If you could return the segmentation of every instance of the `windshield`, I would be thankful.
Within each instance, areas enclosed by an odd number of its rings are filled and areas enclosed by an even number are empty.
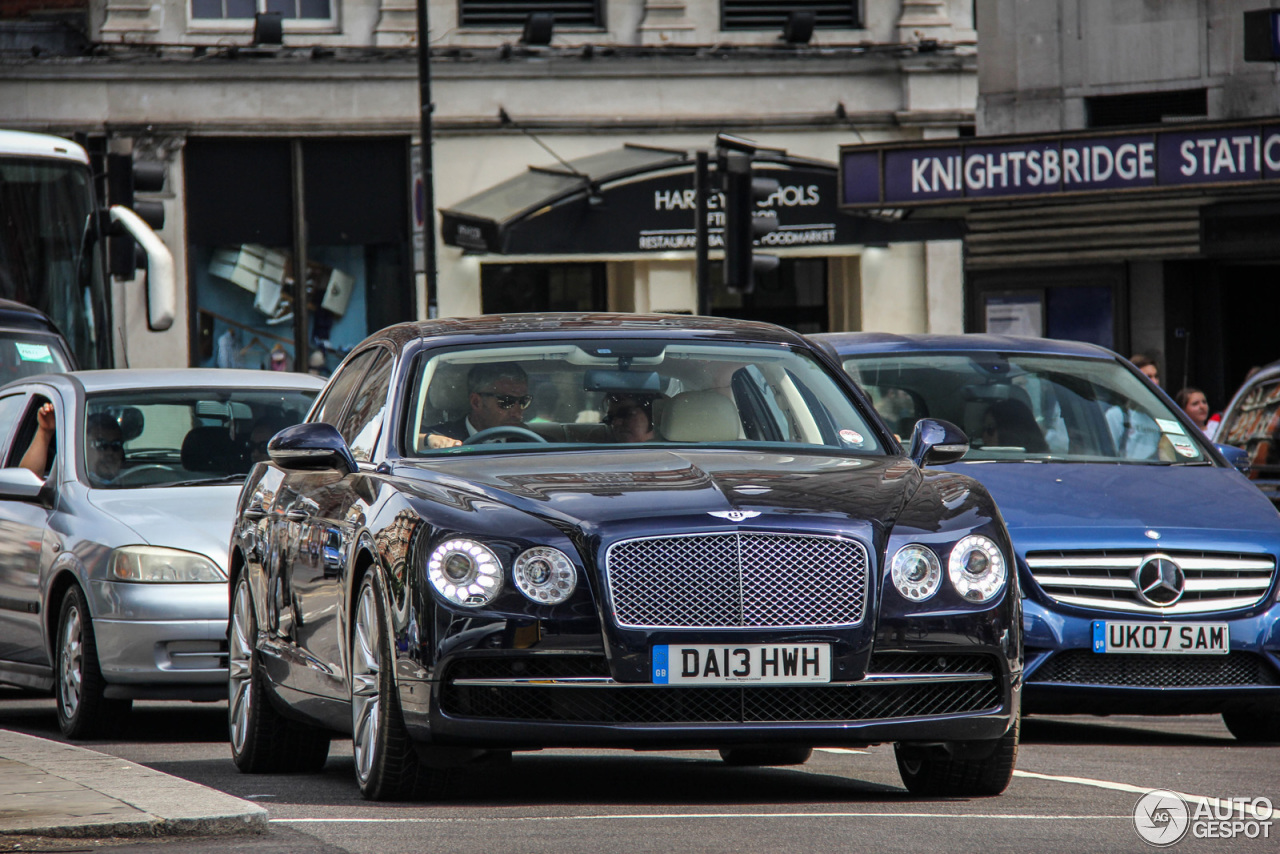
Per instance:
[[[0,384],[42,373],[58,373],[70,370],[61,342],[51,335],[6,330],[0,333]]]
[[[0,159],[0,296],[35,307],[48,314],[68,340],[81,368],[105,367],[99,356],[99,338],[106,334],[106,287],[100,252],[94,251],[93,197],[89,169],[82,164],[25,159]]]
[[[1209,461],[1199,439],[1192,437],[1170,408],[1147,385],[1115,361],[987,352],[957,354],[923,353],[858,356],[844,359],[845,370],[866,390],[889,427],[905,440],[920,417],[940,418],[957,424],[968,434],[972,446],[964,460],[1052,460],[1090,462],[1164,463]]]
[[[312,390],[218,389],[170,389],[147,392],[131,391],[89,396],[83,433],[83,457],[87,482],[94,487],[117,489],[240,480],[256,461],[266,460],[266,443],[278,430],[302,422],[316,393]]]
[[[718,445],[746,443],[817,446],[840,452],[883,453],[879,440],[842,386],[806,353],[773,345],[637,340],[531,343],[527,341],[429,354],[419,360],[409,408],[410,431],[404,444],[411,454],[457,453],[472,450],[530,449],[532,443],[581,446],[629,444],[652,445],[676,443]]]

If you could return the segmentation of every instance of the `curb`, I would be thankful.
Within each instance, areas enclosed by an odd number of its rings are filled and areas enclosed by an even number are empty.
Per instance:
[[[75,746],[0,729],[0,836],[19,834],[58,837],[118,836],[123,837],[183,835],[198,836],[265,833],[269,813],[261,806],[193,782],[114,757]]]

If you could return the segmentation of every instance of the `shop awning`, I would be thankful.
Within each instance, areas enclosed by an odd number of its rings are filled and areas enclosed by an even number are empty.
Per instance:
[[[694,192],[695,159],[686,151],[629,144],[624,147],[551,166],[537,167],[441,210],[443,243],[475,252],[509,255],[596,255],[695,250],[696,199]],[[840,212],[836,164],[772,152],[758,158],[762,169],[778,179],[781,187],[771,206],[779,216],[780,229],[762,240],[772,249],[829,245],[847,245],[960,237],[959,224],[884,219]],[[722,222],[717,200],[713,200],[709,217],[709,244],[712,249],[722,248]]]

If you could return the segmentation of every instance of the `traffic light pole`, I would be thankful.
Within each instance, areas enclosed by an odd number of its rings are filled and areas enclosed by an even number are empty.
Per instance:
[[[695,225],[697,314],[704,316],[708,315],[710,311],[710,277],[708,216],[709,212],[709,179],[708,152],[700,150],[696,152],[695,171],[696,221]]]
[[[424,295],[428,319],[436,318],[438,314],[437,297],[437,275],[432,143],[433,139],[432,114],[434,108],[431,98],[429,23],[427,5],[430,0],[417,0],[418,63],[420,109],[420,165],[423,188],[424,272],[425,276]]]

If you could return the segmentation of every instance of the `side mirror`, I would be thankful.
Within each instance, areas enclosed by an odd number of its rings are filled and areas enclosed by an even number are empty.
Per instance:
[[[332,425],[322,422],[295,425],[280,431],[268,442],[267,451],[271,461],[285,470],[310,471],[320,471],[331,470],[349,474],[358,470],[357,463],[341,435]]]
[[[1251,468],[1251,461],[1249,453],[1245,450],[1235,446],[1215,443],[1215,447],[1227,461],[1230,465],[1243,474],[1248,476]]]
[[[45,481],[27,468],[16,467],[0,469],[0,499],[7,500],[30,501],[41,501],[41,493],[45,486]]]
[[[940,465],[956,461],[962,458],[969,449],[969,441],[967,435],[955,424],[941,419],[921,418],[916,424],[911,435],[908,454],[916,466]]]

